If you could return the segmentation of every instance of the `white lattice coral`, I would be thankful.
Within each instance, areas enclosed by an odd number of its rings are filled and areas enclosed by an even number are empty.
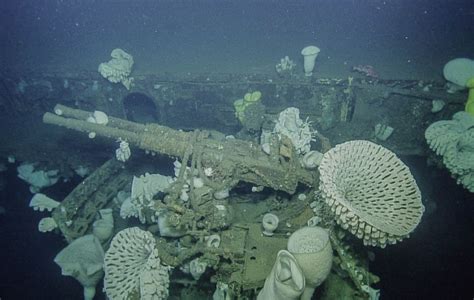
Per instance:
[[[416,227],[419,223],[424,210],[421,200],[421,194],[417,185],[407,166],[389,150],[371,142],[358,140],[348,142],[338,145],[325,153],[319,167],[320,175],[320,190],[325,201],[330,207],[336,218],[337,223],[364,241],[364,244],[383,247],[387,244],[393,244],[407,237]]]
[[[457,180],[458,184],[461,184],[471,192],[474,192],[474,117],[466,112],[462,111],[455,114],[452,120],[444,120],[433,123],[425,130],[425,137],[429,146],[437,154],[442,156],[443,162],[446,167]]]
[[[104,288],[109,299],[114,300],[135,298],[144,300],[153,299],[165,299],[168,297],[169,277],[169,267],[163,266],[160,262],[158,255],[158,251],[155,247],[156,242],[152,234],[137,227],[123,229],[114,237],[108,250],[105,255],[105,262],[104,267],[105,271]]]

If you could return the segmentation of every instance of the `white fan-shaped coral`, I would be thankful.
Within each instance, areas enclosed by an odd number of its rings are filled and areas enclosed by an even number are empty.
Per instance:
[[[104,267],[105,271],[104,288],[110,300],[128,299],[135,297],[141,299],[166,299],[168,295],[169,277],[169,267],[163,266],[160,262],[158,255],[158,251],[155,247],[155,240],[152,234],[137,227],[123,229],[113,238],[110,247],[105,255],[105,262]]]
[[[336,216],[337,223],[364,241],[364,244],[384,247],[388,243],[393,244],[408,236],[418,224],[424,211],[418,186],[408,168],[394,153],[383,147],[368,141],[349,141],[339,145],[325,153],[319,167],[320,175],[320,189],[325,201]]]

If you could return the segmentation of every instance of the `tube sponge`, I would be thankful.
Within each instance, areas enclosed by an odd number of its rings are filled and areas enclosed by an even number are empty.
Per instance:
[[[257,296],[257,300],[298,300],[305,289],[305,278],[302,270],[295,257],[289,252],[285,250],[280,250],[277,255],[276,260],[271,272],[266,278],[264,286]]]
[[[114,227],[114,221],[112,211],[112,209],[108,208],[110,209],[101,209],[99,212],[101,218],[93,222],[93,233],[101,242],[105,242],[106,241],[112,236]]]
[[[287,247],[289,252],[294,256],[302,270],[305,278],[306,284],[305,290],[301,299],[311,299],[315,288],[322,284],[329,274],[331,270],[333,256],[333,252],[327,231],[320,227],[303,227],[294,232],[289,238]]]

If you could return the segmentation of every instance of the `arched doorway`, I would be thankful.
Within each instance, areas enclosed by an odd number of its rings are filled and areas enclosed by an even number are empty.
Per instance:
[[[152,98],[142,93],[137,92],[128,94],[124,99],[123,104],[127,120],[139,123],[159,123],[159,112]]]

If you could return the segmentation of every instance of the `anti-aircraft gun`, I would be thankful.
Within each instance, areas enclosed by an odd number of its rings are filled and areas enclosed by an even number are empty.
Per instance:
[[[222,201],[216,200],[217,194],[228,191],[241,181],[249,183],[261,191],[264,187],[294,195],[299,183],[311,188],[318,182],[318,173],[307,170],[302,167],[289,139],[272,138],[269,154],[265,153],[257,143],[234,139],[217,140],[210,137],[207,131],[184,132],[155,124],[140,124],[109,116],[107,125],[88,122],[91,112],[71,108],[57,104],[54,109],[55,113],[44,113],[43,122],[115,140],[121,139],[145,151],[180,158],[182,166],[190,166],[190,172],[196,174],[204,180],[205,187],[194,188],[191,180],[188,206],[184,207],[179,199],[181,190],[186,183],[185,168],[181,168],[180,175],[167,192],[165,199],[157,203],[157,210],[166,210],[172,212],[171,222],[178,228],[186,228],[186,234],[202,241],[194,246],[193,250],[178,254],[163,241],[157,244],[165,262],[170,265],[177,266],[198,252],[231,258],[232,264],[222,264],[228,275],[228,282],[235,282],[233,288],[237,290],[249,290],[261,287],[273,263],[274,255],[279,250],[286,247],[287,235],[262,238],[260,224],[237,224],[229,228],[225,220],[218,220],[212,212]],[[85,234],[94,220],[95,213],[110,202],[114,196],[110,189],[124,187],[124,174],[120,172],[122,164],[113,158],[92,174],[65,199],[52,215],[66,239],[71,241]],[[280,215],[282,221],[297,216],[306,210],[306,215],[311,212],[307,201],[296,201]],[[223,247],[214,250],[207,248],[202,250],[204,237],[220,231],[220,237]],[[108,187],[105,193],[103,185]]]
[[[402,240],[417,226],[423,212],[420,193],[408,169],[391,151],[368,141],[352,141],[337,146],[326,153],[318,171],[304,169],[290,140],[273,136],[269,145],[269,151],[263,151],[260,144],[234,139],[212,139],[207,131],[184,132],[155,124],[139,124],[109,116],[107,124],[98,124],[86,121],[92,113],[57,104],[53,113],[46,113],[43,118],[44,122],[91,134],[125,141],[143,150],[179,158],[182,166],[176,180],[171,184],[162,201],[153,201],[143,217],[154,222],[153,212],[167,211],[167,222],[181,233],[180,244],[186,249],[178,251],[163,238],[157,238],[156,246],[163,262],[170,266],[177,267],[200,254],[216,271],[215,281],[227,283],[235,295],[248,295],[262,286],[278,251],[285,248],[289,235],[297,228],[305,226],[314,215],[318,216],[320,225],[330,230],[331,243],[337,254],[333,261],[337,274],[346,274],[362,298],[375,291],[369,286],[379,279],[369,272],[350,246],[344,241],[348,236],[340,232],[334,221],[367,244],[381,247]],[[262,236],[259,221],[247,222],[230,222],[225,208],[229,205],[224,195],[241,181],[250,183],[259,191],[263,187],[293,195],[301,183],[311,192],[296,195],[289,201],[279,201],[278,195],[272,196],[277,204],[272,207],[271,201],[265,204],[279,211],[280,221],[285,224],[274,237]],[[86,190],[83,185],[78,186],[63,203],[53,211],[53,217],[67,240],[71,240],[84,234],[93,220],[93,206],[86,196],[95,194],[95,209],[99,210],[110,201],[112,193],[99,193],[101,185],[93,182],[108,178],[117,181],[117,187],[123,185],[120,174],[121,163],[111,160],[86,179],[93,188]],[[206,247],[207,239],[217,231],[220,235],[221,246],[216,248]],[[182,201],[180,194],[187,184],[190,191],[188,200]],[[203,185],[197,185],[188,175],[194,174],[203,180]],[[157,230],[151,225],[148,230],[152,232]]]

